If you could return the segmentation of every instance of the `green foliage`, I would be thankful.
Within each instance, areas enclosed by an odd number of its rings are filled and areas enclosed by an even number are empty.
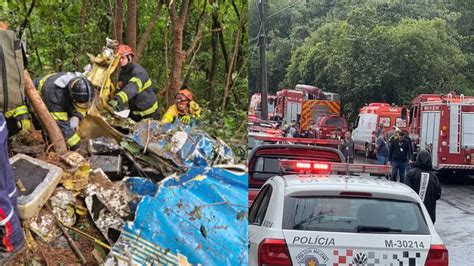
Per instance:
[[[450,3],[416,3],[408,1],[349,1],[309,0],[292,6],[293,1],[282,0],[277,3],[269,2],[267,6],[267,39],[268,43],[267,56],[269,90],[274,92],[283,87],[292,87],[298,83],[312,84],[327,91],[340,92],[346,114],[354,117],[359,107],[368,102],[381,101],[399,104],[407,104],[416,94],[431,92],[446,92],[454,90],[459,93],[474,94],[474,50],[473,23],[474,6],[463,1],[457,1]],[[249,53],[258,55],[251,58],[250,69],[255,71],[249,74],[251,93],[259,90],[259,76],[258,47],[251,41]],[[250,4],[250,39],[258,33],[258,23],[253,23],[258,17],[254,6]]]
[[[202,117],[199,121],[200,127],[212,135],[226,141],[233,149],[238,162],[245,163],[247,156],[247,112],[243,110],[239,110],[234,106],[233,111],[227,112],[212,112],[209,108],[205,108]]]

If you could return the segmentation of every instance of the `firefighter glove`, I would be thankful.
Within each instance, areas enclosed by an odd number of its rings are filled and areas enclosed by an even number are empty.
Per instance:
[[[115,112],[119,112],[123,110],[123,108],[121,104],[120,100],[119,100],[115,98],[108,103],[111,107],[112,107]]]
[[[28,118],[24,118],[26,119],[21,119],[17,124],[19,129],[24,132],[29,131],[32,129],[32,123],[30,119]]]
[[[192,101],[191,100],[190,105],[191,113],[196,117],[200,117],[201,115],[202,109],[196,102]]]
[[[184,115],[186,116],[181,117],[180,122],[181,120],[181,123],[185,124],[189,124],[191,119],[192,118],[188,115]]]
[[[79,126],[80,119],[78,117],[74,116],[73,115],[69,121],[70,125],[70,126],[73,130],[77,130]]]

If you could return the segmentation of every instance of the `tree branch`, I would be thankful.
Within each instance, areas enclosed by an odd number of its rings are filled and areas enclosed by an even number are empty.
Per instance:
[[[232,73],[234,64],[236,63],[238,52],[240,49],[240,39],[242,35],[242,26],[244,22],[244,16],[241,16],[239,24],[239,28],[235,39],[233,53],[229,68],[227,72],[226,85],[225,83],[224,92],[221,108],[221,111],[224,112],[227,101],[227,98],[229,94],[231,82],[233,82]]]
[[[179,20],[182,23],[184,23],[187,17],[187,13],[188,14],[190,0],[184,0],[180,11]]]
[[[173,21],[171,22],[176,21],[177,17],[175,2],[172,0],[171,1],[170,3],[170,0],[167,0],[166,2],[168,10],[172,20]]]
[[[27,10],[26,5],[26,1],[23,1],[23,5],[25,9],[25,11],[27,11],[26,15],[24,21],[21,26],[20,29],[19,35],[21,39],[24,29],[27,27],[28,23],[28,19],[32,12],[35,5],[35,0],[33,0],[28,10]]]
[[[203,28],[205,27],[201,27],[201,25],[206,23],[208,16],[204,17],[205,12],[206,4],[204,4],[202,13],[201,14],[197,22],[196,23],[196,29],[197,29],[190,47],[189,48],[186,52],[186,57],[188,57],[192,55],[192,54],[196,52],[196,47],[200,46],[201,41],[203,36]],[[206,2],[207,4],[207,0],[203,0]]]
[[[212,31],[217,33],[219,37],[218,40],[220,45],[224,60],[225,64],[225,71],[227,72],[229,68],[228,55],[222,30],[222,27],[220,23],[219,18],[218,8],[217,4],[213,3],[212,7],[213,7],[212,15],[213,25]],[[218,0],[213,0],[216,1]]]
[[[127,39],[127,43],[135,52],[136,50],[137,28],[137,0],[128,0],[127,28],[126,35]]]
[[[114,37],[119,43],[123,43],[122,33],[123,31],[123,0],[116,0],[116,5],[114,17]]]
[[[140,59],[145,48],[145,46],[148,41],[150,37],[154,27],[160,15],[162,8],[163,2],[162,0],[158,0],[157,3],[157,7],[154,14],[153,15],[149,22],[145,31],[140,39],[137,49],[137,53],[136,60],[138,63]]]
[[[234,0],[231,0],[231,3],[233,7],[234,12],[235,12],[238,19],[240,20],[240,14]]]

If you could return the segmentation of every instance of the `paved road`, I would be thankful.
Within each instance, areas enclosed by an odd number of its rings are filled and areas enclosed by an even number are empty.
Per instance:
[[[449,265],[472,265],[472,253],[474,250],[474,181],[472,181],[454,185],[442,183],[442,195],[437,204],[437,220],[435,224],[435,228],[447,247],[449,252]]]
[[[437,216],[435,226],[438,233],[447,247],[449,252],[449,265],[474,265],[472,259],[474,248],[474,177],[470,179],[461,179],[456,182],[448,182],[444,181],[442,184],[442,194],[441,198],[437,203]],[[355,163],[375,163],[374,159],[367,159],[361,155],[357,155],[355,159]]]

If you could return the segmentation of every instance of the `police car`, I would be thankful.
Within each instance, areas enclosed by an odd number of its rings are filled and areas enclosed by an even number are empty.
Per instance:
[[[435,230],[428,213],[418,195],[406,185],[371,176],[361,176],[340,174],[359,172],[372,173],[389,172],[389,166],[368,165],[322,162],[281,160],[280,164],[287,174],[291,167],[296,174],[273,177],[266,182],[255,199],[249,211],[249,265],[328,265],[332,266],[345,265],[448,265],[448,251]]]

